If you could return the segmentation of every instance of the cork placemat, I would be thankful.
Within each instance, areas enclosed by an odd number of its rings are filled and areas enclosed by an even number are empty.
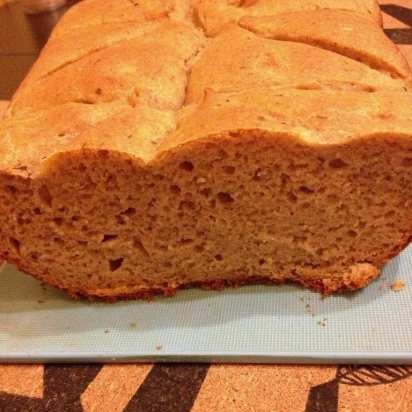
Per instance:
[[[38,412],[42,411],[63,412],[158,412],[207,412],[251,411],[258,412],[276,411],[295,412],[408,412],[412,411],[412,366],[321,366],[170,364],[108,365],[95,364],[91,365],[0,365],[0,412]],[[385,0],[380,2],[384,13],[384,22],[386,33],[402,50],[412,65],[412,0],[400,0],[389,2]],[[0,102],[0,111],[5,108],[7,102]]]

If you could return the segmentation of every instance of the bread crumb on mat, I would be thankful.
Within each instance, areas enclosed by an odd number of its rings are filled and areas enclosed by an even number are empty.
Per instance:
[[[404,289],[405,287],[405,282],[399,279],[398,279],[394,281],[390,286],[393,291],[398,292]]]

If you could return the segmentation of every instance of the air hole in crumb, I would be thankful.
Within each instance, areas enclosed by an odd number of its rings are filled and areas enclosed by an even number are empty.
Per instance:
[[[353,238],[357,237],[357,232],[353,230],[349,230],[347,233],[349,236]]]
[[[100,96],[101,94],[102,96],[102,89],[100,88],[96,88],[95,93],[95,94]]]
[[[80,221],[81,219],[81,217],[76,215],[74,216],[70,219],[74,222]]]
[[[98,150],[97,155],[99,158],[104,159],[109,157],[109,150],[105,149],[101,149],[103,150]]]
[[[296,203],[297,201],[297,196],[295,195],[291,192],[290,191],[287,195],[288,198],[291,203]]]
[[[136,209],[131,207],[129,208],[127,208],[124,212],[123,210],[122,215],[126,215],[126,216],[130,217],[136,214]]]
[[[41,213],[41,212],[40,208],[35,208],[34,207],[33,212],[35,215],[40,215]]]
[[[108,234],[106,234],[103,236],[102,243],[117,239],[118,237],[118,235]]]
[[[309,188],[306,186],[300,186],[299,191],[306,194],[310,194],[314,192],[314,190],[310,188]]]
[[[15,250],[16,253],[20,254],[20,241],[19,241],[16,239],[12,237],[9,238],[10,243]]]
[[[41,201],[49,207],[51,207],[52,203],[52,197],[48,188],[44,185],[43,185],[39,188],[38,193]]]
[[[330,203],[336,203],[338,200],[338,196],[334,194],[331,194],[327,195],[327,201]]]
[[[222,255],[218,254],[216,255],[214,256],[216,257],[214,257],[216,261],[222,261],[223,259]]]
[[[62,245],[64,242],[61,238],[57,237],[56,236],[53,240],[54,242],[60,245]]]
[[[179,209],[188,209],[192,210],[195,209],[195,205],[194,202],[187,200],[183,201],[181,201],[179,205]]]
[[[412,167],[412,158],[404,158],[402,161],[402,166],[408,167]]]
[[[119,258],[117,259],[109,260],[109,265],[110,271],[114,272],[115,271],[119,269],[121,267],[124,260],[124,258]]]
[[[39,254],[35,252],[32,252],[30,255],[30,257],[34,260],[38,260],[39,258]]]
[[[185,245],[183,244],[188,244],[193,243],[193,239],[187,238],[188,239],[183,239],[179,240],[179,243]]]
[[[53,219],[54,223],[59,226],[61,226],[63,224],[64,220],[64,219],[60,217],[57,217]]]
[[[223,169],[225,173],[230,175],[234,174],[236,169],[235,168],[234,166],[224,166]]]
[[[170,188],[171,192],[175,194],[180,194],[181,192],[181,190],[179,186],[177,185],[171,185]]]
[[[325,251],[326,250],[322,248],[318,248],[320,249],[317,249],[315,253],[316,253],[317,256],[322,257],[324,255]]]
[[[204,251],[204,245],[200,244],[201,245],[196,245],[194,248],[195,252],[196,252],[200,253]]]
[[[253,6],[259,1],[257,0],[240,0],[238,5],[237,6],[237,7],[241,7],[245,8]]]
[[[293,241],[296,243],[301,244],[306,242],[307,241],[307,237],[305,236],[293,236]]]
[[[222,203],[227,204],[233,203],[234,201],[233,197],[228,193],[226,192],[219,192],[217,195],[218,200]]]
[[[256,170],[252,179],[256,181],[259,181],[261,178],[261,174],[262,170],[260,168]]]
[[[335,159],[334,159],[329,162],[329,166],[336,169],[343,168],[347,166],[347,162],[346,164],[342,159],[337,158]]]
[[[222,149],[218,151],[218,157],[222,159],[223,159],[228,157],[228,153],[224,150],[222,150]]]
[[[209,188],[204,188],[198,192],[200,193],[200,194],[206,197],[209,197],[211,193],[211,189]]]
[[[135,237],[133,240],[133,246],[137,249],[143,254],[147,257],[149,257],[149,254],[147,250],[144,246],[140,239]]]
[[[265,264],[266,263],[265,259],[260,259],[259,261],[259,265],[261,265],[261,266]]]
[[[389,211],[385,214],[385,218],[391,218],[395,216],[396,215],[395,211],[391,210],[393,211]]]
[[[20,216],[19,217],[18,215],[17,220],[18,225],[24,225],[26,222],[26,220]]]
[[[11,185],[7,185],[6,188],[7,191],[12,194],[16,194],[17,193],[17,189],[16,187]]]
[[[82,163],[81,162],[78,166],[78,170],[81,172],[85,172],[87,169],[86,165]]]
[[[184,161],[180,163],[179,167],[183,170],[190,172],[193,171],[194,167],[192,162],[188,161]]]

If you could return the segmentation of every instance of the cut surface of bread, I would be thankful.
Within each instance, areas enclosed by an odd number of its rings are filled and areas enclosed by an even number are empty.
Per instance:
[[[173,294],[177,289],[194,286],[215,288],[259,282],[270,283],[296,282],[325,294],[361,288],[378,276],[380,268],[408,244],[412,237],[412,111],[411,72],[404,58],[382,32],[377,4],[372,0],[246,1],[171,0],[167,1],[85,0],[68,12],[57,27],[35,65],[15,95],[0,128],[0,254],[26,272],[75,296],[111,300]]]

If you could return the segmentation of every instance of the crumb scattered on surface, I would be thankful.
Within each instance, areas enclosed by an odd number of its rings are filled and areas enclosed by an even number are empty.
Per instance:
[[[309,303],[308,302],[305,306],[305,309],[306,313],[310,314],[310,315],[314,316],[315,314],[313,309]]]
[[[106,329],[104,331],[105,334],[109,333],[109,331],[110,330]]]
[[[318,324],[319,325],[323,327],[325,327],[327,323],[327,318],[324,318],[322,319],[317,322]]]
[[[398,292],[404,289],[405,287],[405,282],[399,279],[397,279],[390,286],[393,291]]]
[[[40,300],[36,301],[40,304],[42,304],[46,302],[43,300]]]
[[[162,345],[157,345],[156,347],[156,351],[157,349],[158,351],[162,349]]]
[[[137,327],[137,323],[136,322],[132,322],[128,325],[132,328],[136,328]]]

